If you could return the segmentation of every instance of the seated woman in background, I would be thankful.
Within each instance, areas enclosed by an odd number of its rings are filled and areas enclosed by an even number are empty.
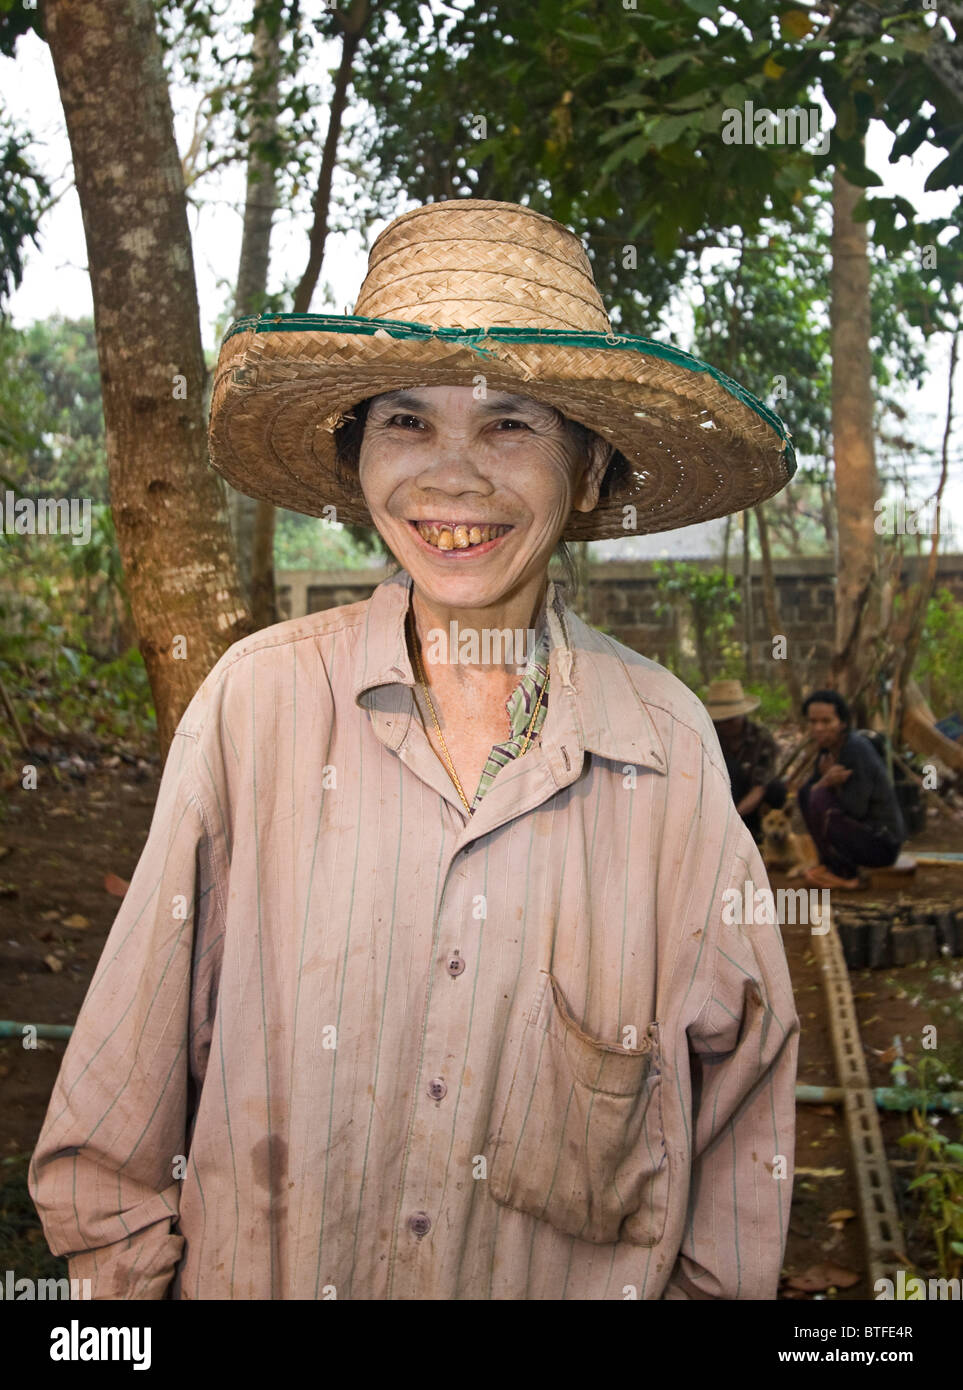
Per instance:
[[[893,865],[907,836],[902,815],[884,763],[868,738],[852,729],[849,707],[838,691],[816,690],[803,702],[803,713],[808,716],[810,732],[818,746],[814,770],[798,794],[798,805],[819,853],[819,864],[807,872],[806,881],[819,888],[857,889],[861,884],[859,869]]]

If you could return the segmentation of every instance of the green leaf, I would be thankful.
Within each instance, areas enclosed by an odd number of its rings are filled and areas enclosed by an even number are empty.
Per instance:
[[[605,109],[622,110],[651,108],[655,104],[653,98],[643,94],[632,93],[604,103]]]
[[[883,185],[883,179],[863,164],[861,167],[854,167],[846,166],[845,173],[846,180],[855,186],[865,188]]]
[[[904,156],[912,155],[926,139],[929,130],[930,122],[928,117],[920,115],[910,121],[909,125],[903,133],[897,136],[890,151],[889,162],[894,163]]]
[[[681,135],[691,128],[698,129],[699,123],[688,116],[682,115],[656,119],[649,128],[649,135],[651,142],[657,150],[661,150],[677,141]]]
[[[666,76],[677,70],[680,66],[689,61],[694,55],[687,53],[673,53],[658,60],[646,69],[650,75],[659,78]]]
[[[602,165],[602,171],[606,173],[611,172],[624,162],[646,154],[651,147],[651,139],[647,133],[636,137],[614,151]]]
[[[956,186],[963,183],[963,136],[960,136],[954,143],[945,159],[931,172],[924,185],[924,191],[935,191]]]
[[[677,111],[681,112],[704,108],[708,99],[706,92],[696,92],[686,97],[666,103],[665,109],[673,112]]]
[[[936,30],[928,30],[924,33],[908,31],[900,33],[897,38],[897,43],[912,53],[921,54],[926,53],[932,45]]]
[[[597,144],[602,145],[610,144],[621,138],[635,134],[643,128],[642,122],[639,118],[626,122],[622,122],[608,130],[598,137]]]
[[[581,44],[598,49],[604,48],[604,41],[601,35],[591,32],[584,32],[584,33],[562,30],[557,31],[560,37],[564,38],[574,43]]]

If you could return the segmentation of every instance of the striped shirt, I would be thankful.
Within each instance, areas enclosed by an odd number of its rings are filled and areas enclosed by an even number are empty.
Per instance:
[[[550,582],[546,605],[553,698],[538,742],[503,767],[470,817],[413,712],[413,676],[404,632],[412,579],[400,570],[363,602],[275,625],[231,646],[203,682],[180,722],[165,766],[151,829],[68,1045],[31,1166],[30,1186],[50,1247],[103,1298],[264,1299],[773,1299],[790,1214],[798,1021],[778,926],[742,921],[725,904],[768,884],[759,852],[734,808],[718,740],[703,704],[669,672],[581,622]]]

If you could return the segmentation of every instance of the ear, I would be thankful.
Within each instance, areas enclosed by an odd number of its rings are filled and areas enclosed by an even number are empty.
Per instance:
[[[602,481],[609,464],[615,452],[613,445],[593,434],[588,449],[588,458],[582,466],[583,470],[573,498],[573,509],[585,512],[593,511],[597,504]]]

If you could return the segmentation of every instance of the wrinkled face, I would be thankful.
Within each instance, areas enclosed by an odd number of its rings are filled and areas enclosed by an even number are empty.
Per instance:
[[[370,401],[359,460],[359,481],[372,517],[385,543],[425,597],[439,605],[479,609],[499,602],[528,582],[543,576],[572,509],[594,509],[610,449],[597,440],[586,459],[554,409],[530,398],[492,391],[476,400],[472,386],[434,386],[387,393]]]
[[[809,731],[820,748],[829,748],[838,740],[845,730],[846,726],[840,719],[834,706],[830,704],[816,701],[810,704],[808,710]]]

